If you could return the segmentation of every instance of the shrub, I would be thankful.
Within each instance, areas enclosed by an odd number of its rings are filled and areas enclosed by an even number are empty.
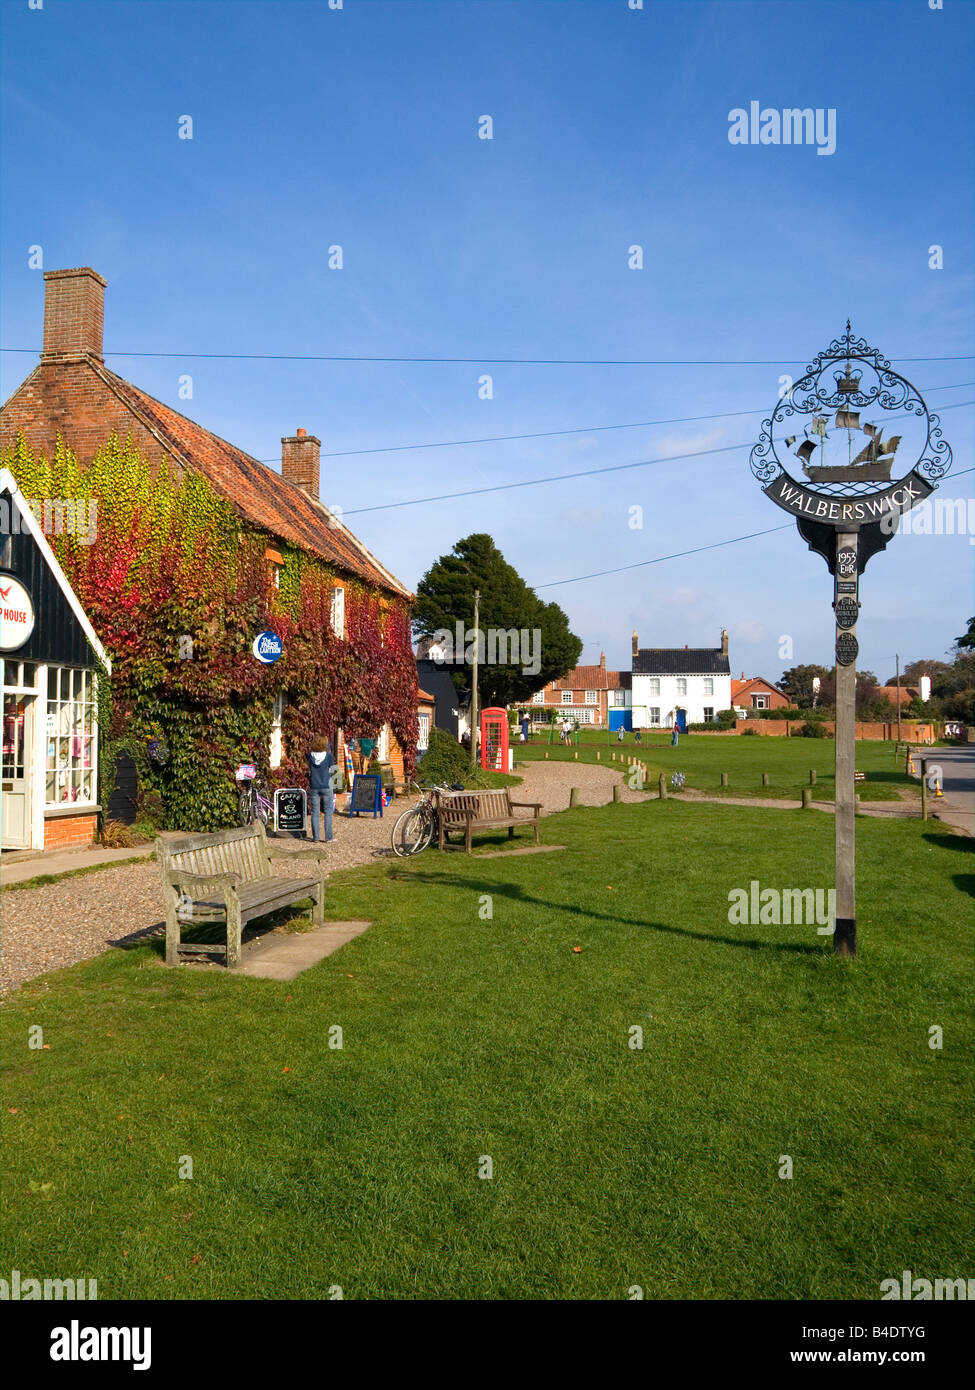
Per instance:
[[[798,730],[794,731],[794,735],[802,737],[822,739],[830,736],[828,731],[822,722],[814,722],[808,721],[801,725]]]
[[[106,848],[129,848],[141,843],[139,835],[122,822],[114,819],[106,820],[99,836],[99,843]]]
[[[756,729],[747,727],[742,730],[742,736],[747,736],[762,737]]]
[[[469,753],[446,731],[435,727],[430,732],[428,748],[418,767],[418,775],[425,781],[452,783],[469,778],[473,771],[473,764]]]

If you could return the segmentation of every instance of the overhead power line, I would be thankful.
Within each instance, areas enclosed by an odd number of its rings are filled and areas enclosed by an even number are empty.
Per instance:
[[[105,356],[128,358],[155,358],[205,360],[231,360],[438,365],[471,365],[618,366],[764,366],[781,367],[784,363],[801,359],[778,358],[774,359],[549,359],[511,358],[486,355],[473,357],[356,355],[346,354],[273,354],[265,353],[112,351]],[[898,361],[908,363],[975,360],[975,355],[897,357]],[[37,354],[36,348],[0,348],[1,352]]]
[[[604,474],[615,471],[623,471],[666,463],[730,452],[739,449],[753,447],[755,440],[750,440],[743,443],[616,465],[612,465],[502,484],[493,485],[441,494],[357,508],[344,509],[343,515],[347,516],[478,495]],[[941,408],[945,410],[975,405],[975,401],[952,404]],[[893,415],[890,420],[913,418],[907,415]]]
[[[584,581],[590,579],[619,573],[664,562],[671,559],[685,557],[738,543],[791,528],[791,522],[764,530],[696,547],[683,551],[597,572],[534,586],[536,590]],[[975,472],[975,466],[951,473],[951,477],[954,478]]]
[[[674,417],[657,420],[524,433],[499,436],[419,443],[342,451],[328,451],[321,454],[322,458],[349,457],[382,453],[464,446],[500,442],[509,442],[638,428],[646,428],[675,424],[692,423],[762,414],[768,411],[767,403],[764,407],[686,417]],[[975,386],[975,381],[920,389],[925,393]],[[265,463],[277,463],[279,458],[259,460]]]

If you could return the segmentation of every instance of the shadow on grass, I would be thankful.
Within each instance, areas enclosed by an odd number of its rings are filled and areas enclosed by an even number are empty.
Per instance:
[[[446,874],[418,872],[410,877],[421,883],[464,888],[479,894],[487,893],[507,898],[519,903],[582,916],[588,920],[598,920],[648,929],[704,942],[722,944],[750,950],[770,950],[796,954],[824,954],[824,947],[801,943],[776,943],[766,940],[744,939],[697,931],[668,924],[628,918],[587,909],[570,904],[555,902],[531,895],[515,884],[502,884]]]
[[[975,874],[952,875],[953,881],[961,892],[967,893],[970,896],[975,897]]]
[[[961,834],[957,835],[951,834],[926,832],[921,836],[925,841],[941,848],[964,852],[971,854],[975,848],[975,840],[970,836]]]

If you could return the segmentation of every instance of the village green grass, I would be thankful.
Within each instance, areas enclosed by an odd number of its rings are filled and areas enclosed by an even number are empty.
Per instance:
[[[528,744],[513,743],[516,761],[542,759],[574,761],[596,762],[599,751],[601,763],[618,768],[622,756],[624,769],[630,758],[640,759],[646,767],[646,786],[655,792],[660,772],[665,772],[669,788],[673,772],[684,772],[687,787],[718,796],[800,800],[802,788],[810,785],[810,768],[818,775],[813,792],[814,801],[834,799],[834,740],[756,735],[682,735],[675,749],[666,730],[643,730],[642,745],[635,745],[633,732],[627,732],[624,745],[617,744],[615,733],[581,730],[579,745],[548,744],[548,734],[536,734]],[[901,800],[898,789],[906,790],[910,801],[920,797],[918,779],[906,776],[903,756],[895,760],[893,742],[859,741],[856,746],[856,768],[867,774],[856,790],[863,801]],[[721,787],[720,772],[728,772],[728,788]],[[930,765],[937,761],[936,749],[926,752]],[[769,773],[769,786],[761,783],[764,772]]]
[[[287,984],[161,963],[157,947],[141,944],[32,982],[9,997],[5,1012],[3,1269],[29,1277],[97,1277],[100,1299],[327,1298],[337,1285],[345,1298],[624,1299],[636,1284],[648,1299],[874,1299],[884,1277],[963,1277],[971,1273],[972,842],[929,822],[858,819],[858,959],[839,960],[814,926],[728,925],[729,889],[828,886],[832,881],[832,815],[653,800],[569,811],[542,821],[542,841],[566,848],[535,856],[427,854],[334,874],[327,889],[329,917],[371,919],[369,931]],[[30,1026],[41,1025],[47,1050],[28,1050]],[[478,840],[481,851],[507,845],[503,833]],[[343,1028],[343,1049],[328,1048],[330,1026]],[[193,1159],[193,1179],[178,1177],[182,1155]],[[931,1025],[943,1028],[943,1048],[929,1047]],[[629,1046],[634,1024],[643,1030],[642,1051]],[[478,1177],[486,1155],[494,1177]]]

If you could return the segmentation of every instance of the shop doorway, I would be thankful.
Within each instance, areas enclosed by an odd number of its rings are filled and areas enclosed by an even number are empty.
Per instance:
[[[0,766],[0,849],[29,849],[31,841],[31,782],[33,762],[34,719],[36,696],[4,689],[2,693],[2,762]]]

